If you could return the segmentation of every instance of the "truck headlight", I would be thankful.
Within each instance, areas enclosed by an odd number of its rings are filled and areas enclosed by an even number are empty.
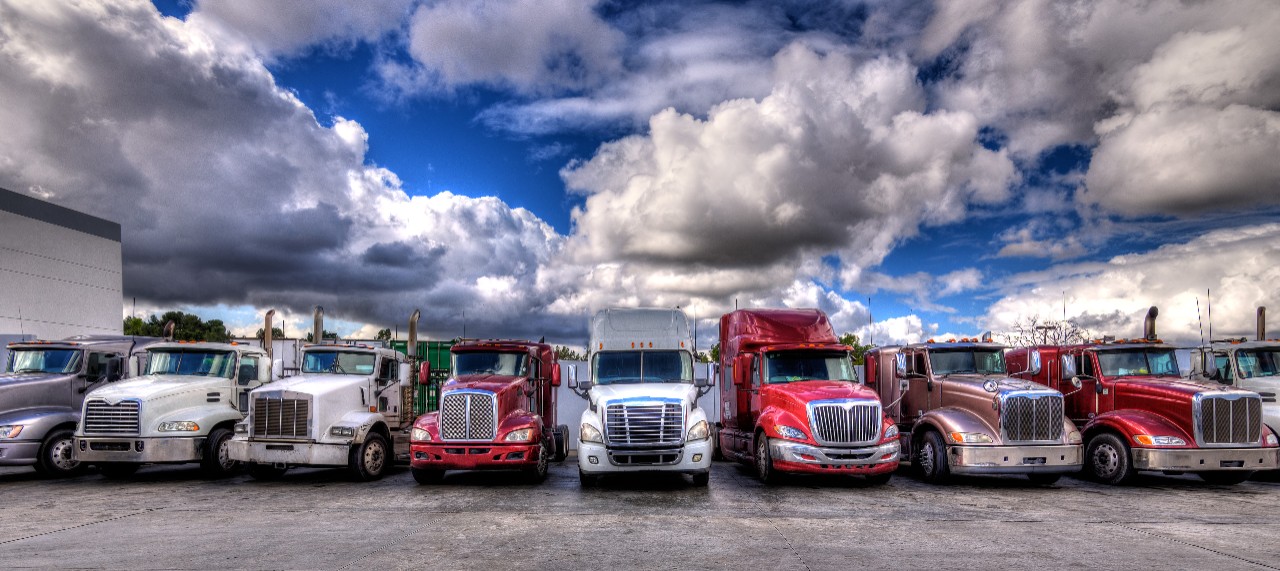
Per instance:
[[[710,435],[707,420],[700,420],[689,429],[687,440],[691,442],[699,441],[708,439]]]
[[[1180,438],[1172,436],[1136,435],[1133,439],[1140,444],[1148,446],[1182,446],[1186,444],[1184,440]]]
[[[0,439],[12,439],[18,437],[25,425],[4,425],[0,427]]]
[[[793,440],[806,440],[807,438],[804,433],[804,432],[799,429],[790,426],[782,425],[776,425],[776,429],[779,435],[785,438]]]
[[[411,435],[411,441],[431,441],[430,435],[428,431],[422,428],[413,427]]]
[[[195,421],[171,421],[169,422],[163,422],[158,426],[157,430],[161,432],[193,432],[201,430],[199,426]]]
[[[346,426],[332,426],[329,431],[329,435],[340,437],[354,437],[356,431],[356,427]]]
[[[604,443],[600,431],[593,426],[587,423],[582,423],[580,430],[580,442],[587,442]]]
[[[1266,446],[1278,446],[1278,439],[1275,433],[1269,433],[1266,437],[1264,442]]]
[[[509,432],[503,439],[504,442],[527,442],[531,440],[533,435],[533,428],[523,428],[525,429],[520,429]]]
[[[954,443],[989,443],[993,442],[992,438],[988,435],[984,433],[953,432],[949,434]]]
[[[1077,431],[1071,431],[1068,435],[1068,442],[1072,444],[1078,444],[1082,442],[1081,434]]]
[[[884,434],[883,439],[889,439],[897,437],[899,434],[899,429],[896,424],[892,424],[885,430]]]
[[[233,432],[236,434],[248,434],[248,427],[247,423],[238,423],[234,425]]]

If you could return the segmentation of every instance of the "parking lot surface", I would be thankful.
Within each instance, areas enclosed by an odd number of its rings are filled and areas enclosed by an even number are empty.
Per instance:
[[[599,489],[581,489],[572,456],[542,484],[529,484],[507,473],[450,473],[441,485],[417,486],[406,468],[396,470],[380,482],[356,483],[337,470],[291,470],[281,481],[264,483],[242,476],[221,480],[202,480],[196,467],[146,467],[128,482],[106,481],[93,471],[69,480],[42,481],[30,469],[0,468],[0,568],[220,569],[225,568],[302,569],[852,569],[1102,568],[1280,569],[1280,484],[1273,479],[1228,487],[1208,485],[1191,476],[1143,476],[1135,486],[1116,488],[1070,478],[1043,488],[1016,477],[962,479],[948,486],[928,486],[901,472],[886,486],[872,487],[852,478],[799,478],[779,487],[765,487],[736,464],[716,462],[708,488],[694,488],[685,477],[629,477],[606,481]]]

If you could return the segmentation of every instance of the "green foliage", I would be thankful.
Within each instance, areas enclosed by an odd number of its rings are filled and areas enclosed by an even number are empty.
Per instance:
[[[720,345],[717,341],[710,349],[709,354],[710,362],[719,362],[720,358]]]
[[[272,339],[283,339],[285,335],[282,329],[277,327],[272,327]],[[264,328],[259,328],[255,335],[258,340],[263,340],[265,331]]]
[[[585,357],[569,347],[565,346],[555,346],[557,360],[585,361]]]
[[[172,320],[175,324],[174,336],[175,340],[196,341],[229,342],[231,336],[224,323],[217,319],[206,321],[194,314],[188,314],[178,311],[169,311],[160,316],[152,315],[146,320],[135,317],[124,318],[123,328],[126,335],[132,335],[154,337],[163,337],[165,324]]]
[[[338,334],[327,330],[323,330],[322,335],[323,339],[338,339]],[[306,342],[314,342],[314,336],[313,332],[308,332],[305,338]]]
[[[376,334],[375,340],[382,341],[390,341],[392,338],[392,333],[391,329],[387,328],[386,329],[382,329]]]
[[[864,363],[865,353],[874,346],[860,344],[860,340],[858,336],[852,333],[847,332],[838,339],[840,343],[850,346],[852,350],[853,364],[860,365]]]

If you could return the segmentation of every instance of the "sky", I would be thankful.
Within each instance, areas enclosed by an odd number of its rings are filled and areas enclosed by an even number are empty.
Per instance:
[[[1256,305],[1280,304],[1280,20],[1280,5],[1267,0],[1230,2],[1033,1],[619,2],[579,0],[326,0],[261,2],[254,0],[0,0],[0,186],[122,223],[124,316],[179,309],[226,321],[236,333],[253,334],[267,308],[278,309],[291,336],[303,333],[317,304],[342,336],[367,337],[383,327],[403,330],[416,307],[428,337],[533,337],[583,347],[590,313],[613,306],[680,306],[698,321],[700,347],[711,345],[718,316],[737,307],[819,307],[838,328],[881,345],[1009,330],[1031,319],[1067,319],[1096,335],[1137,336],[1148,306],[1160,306],[1160,334],[1174,342],[1195,342],[1211,303],[1215,336],[1249,334]]]

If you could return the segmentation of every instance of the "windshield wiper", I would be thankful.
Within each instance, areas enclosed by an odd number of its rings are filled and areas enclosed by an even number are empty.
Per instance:
[[[17,373],[21,373],[40,372],[46,372],[41,368],[26,368],[24,369],[20,369],[13,372]]]

